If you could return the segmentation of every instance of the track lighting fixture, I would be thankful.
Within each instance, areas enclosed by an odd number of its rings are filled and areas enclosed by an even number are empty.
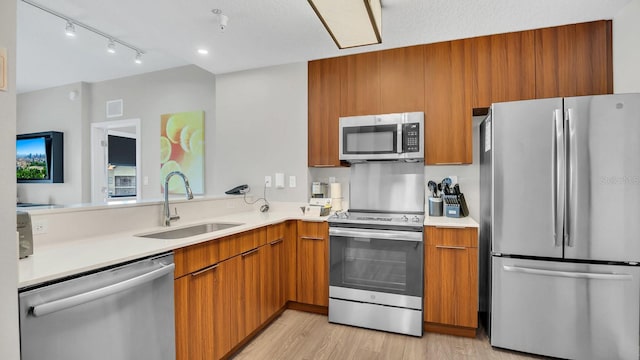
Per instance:
[[[111,39],[110,39],[107,46],[107,52],[112,53],[110,54],[114,54],[116,53],[115,42]]]
[[[135,52],[134,62],[137,64],[141,64],[144,51],[139,48],[121,40],[91,26],[78,21],[70,17],[36,3],[31,0],[20,0],[23,2],[50,14],[66,21],[65,34],[70,37],[76,37],[76,26],[80,27],[104,38],[108,41],[107,52],[112,53],[116,53],[116,43],[130,49]]]
[[[67,21],[65,29],[65,34],[69,37],[75,37],[76,35],[76,30],[74,25],[71,21]]]
[[[228,22],[229,18],[226,14],[225,16],[220,9],[213,9],[212,12],[213,14],[217,15],[219,22],[219,27],[221,31],[224,31],[226,29]]]

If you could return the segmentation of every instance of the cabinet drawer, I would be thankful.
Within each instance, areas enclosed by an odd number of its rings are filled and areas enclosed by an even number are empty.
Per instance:
[[[425,226],[425,241],[426,245],[443,246],[473,247],[477,247],[477,236],[478,228],[461,228],[447,227]]]
[[[178,249],[174,251],[175,267],[175,279],[189,273],[193,272],[257,247],[266,243],[266,228],[261,228],[233,235]]]
[[[302,221],[298,221],[297,226],[297,232],[299,238],[308,238],[318,240],[328,240],[328,222],[316,222]]]
[[[281,224],[270,225],[267,227],[266,232],[266,241],[267,243],[271,243],[275,241],[282,240],[285,238],[286,232],[287,226],[286,228],[286,223],[279,223]]]

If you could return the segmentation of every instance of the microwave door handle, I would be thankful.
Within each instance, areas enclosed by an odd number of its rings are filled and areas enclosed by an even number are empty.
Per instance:
[[[397,125],[397,133],[396,131],[397,137],[397,153],[400,154],[403,152],[403,135],[402,126],[404,126],[400,123],[398,124]]]

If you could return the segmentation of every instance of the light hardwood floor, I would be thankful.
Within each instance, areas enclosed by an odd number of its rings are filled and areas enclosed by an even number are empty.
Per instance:
[[[474,339],[430,333],[426,333],[420,338],[328,323],[326,316],[290,310],[286,310],[283,314],[232,359],[237,360],[271,359],[286,360],[309,360],[330,359],[349,360],[353,359],[372,360],[447,359],[499,359],[503,360],[522,359],[542,359],[530,355],[491,348],[485,333],[481,333]]]

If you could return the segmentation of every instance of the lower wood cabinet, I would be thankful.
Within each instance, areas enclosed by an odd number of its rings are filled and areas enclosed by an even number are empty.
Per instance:
[[[229,324],[231,329],[231,340],[234,345],[241,341],[255,330],[261,325],[261,306],[260,296],[261,282],[260,265],[264,247],[260,247],[241,254],[229,260],[233,272],[230,297],[231,307],[231,323]]]
[[[425,283],[424,312],[425,330],[430,331],[443,332],[457,335],[470,336],[475,336],[478,316],[478,271],[477,228],[446,228],[427,226],[425,230],[425,271],[424,275]]]
[[[316,222],[298,221],[297,226],[297,301],[301,303],[315,305],[328,306],[329,294],[329,273],[328,250],[329,243],[328,222]]]
[[[193,360],[218,359],[232,349],[233,345],[231,339],[230,319],[231,315],[230,287],[233,276],[233,266],[230,261],[225,261],[174,280],[175,303],[176,339],[176,358],[184,360],[188,359]]]

